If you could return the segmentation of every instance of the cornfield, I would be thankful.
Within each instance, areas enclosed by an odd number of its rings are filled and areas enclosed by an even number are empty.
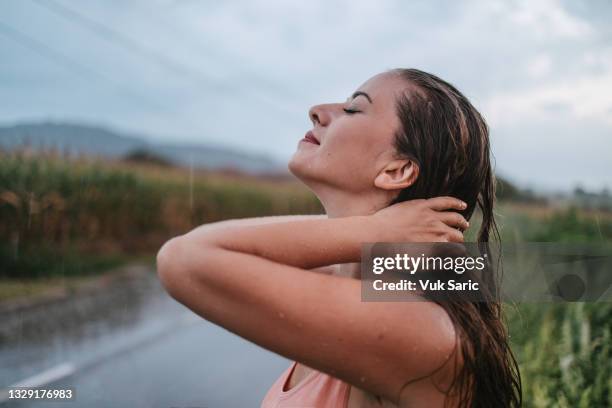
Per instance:
[[[0,276],[16,278],[33,277],[59,273],[64,274],[81,273],[101,262],[101,267],[106,266],[109,260],[136,253],[151,253],[171,236],[186,232],[197,225],[222,219],[281,214],[321,212],[318,202],[310,192],[291,181],[263,181],[245,177],[214,175],[203,172],[143,165],[139,166],[85,159],[68,161],[52,154],[32,156],[22,152],[0,155]]]

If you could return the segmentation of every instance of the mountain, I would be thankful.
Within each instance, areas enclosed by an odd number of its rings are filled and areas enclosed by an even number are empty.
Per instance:
[[[97,126],[67,123],[42,122],[38,123],[25,123],[8,126],[0,126],[0,149],[11,150],[26,145],[34,149],[54,149],[72,154],[82,154],[102,156],[116,159],[125,157],[136,151],[148,151],[177,165],[214,169],[234,169],[253,174],[268,173],[287,173],[286,166],[265,155],[255,154],[217,146],[194,144],[179,144],[151,142],[140,136],[124,134],[118,131]]]

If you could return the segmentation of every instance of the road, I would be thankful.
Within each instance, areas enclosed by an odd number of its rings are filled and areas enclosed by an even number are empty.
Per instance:
[[[228,407],[258,407],[268,388],[288,365],[288,361],[198,317],[170,298],[159,285],[154,273],[148,270],[87,295],[78,295],[65,300],[0,317],[0,390],[15,385],[31,386],[36,384],[50,388],[74,388],[75,401],[3,400],[0,407],[134,407],[175,407],[205,408]]]

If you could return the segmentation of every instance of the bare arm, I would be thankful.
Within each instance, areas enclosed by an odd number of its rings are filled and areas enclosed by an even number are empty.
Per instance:
[[[436,211],[441,207],[462,209],[456,201],[432,199],[411,204],[401,203],[374,215],[331,219],[310,219],[209,230],[198,229],[167,242],[158,254],[158,274],[171,295],[201,316],[261,346],[396,402],[400,401],[400,391],[407,382],[428,375],[445,363],[456,345],[451,320],[439,306],[428,302],[361,302],[360,281],[352,279],[318,274],[304,273],[305,269],[338,263],[359,262],[361,242],[460,240],[461,234],[448,225],[465,227],[465,220],[456,213]]]
[[[315,215],[294,215],[272,216],[257,217],[225,220],[201,225],[190,232],[191,235],[198,235],[228,228],[243,227],[283,222],[310,220],[320,220],[327,219],[327,215],[323,214],[317,214]],[[332,274],[336,265],[327,265],[308,269],[311,271],[324,274]]]
[[[273,223],[303,220],[326,219],[328,215],[322,214],[318,214],[314,215],[292,215],[272,216],[268,216],[247,218],[226,220],[204,224],[192,230],[192,232],[208,230],[216,230],[220,228],[240,226],[246,226],[261,225]]]

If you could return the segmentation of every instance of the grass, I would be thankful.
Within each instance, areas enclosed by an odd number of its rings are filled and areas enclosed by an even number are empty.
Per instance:
[[[576,303],[572,304],[556,304],[522,305],[517,308],[508,308],[507,313],[513,349],[519,361],[523,384],[523,395],[526,407],[603,407],[612,406],[612,365],[611,336],[612,308],[610,304],[597,304]]]
[[[530,304],[505,305],[512,347],[519,361],[523,384],[523,395],[526,407],[612,407],[612,302],[594,303]],[[540,242],[610,242],[612,238],[612,217],[607,213],[582,212],[575,208],[560,210],[516,207],[510,204],[501,207],[502,237],[505,242],[523,241]]]

